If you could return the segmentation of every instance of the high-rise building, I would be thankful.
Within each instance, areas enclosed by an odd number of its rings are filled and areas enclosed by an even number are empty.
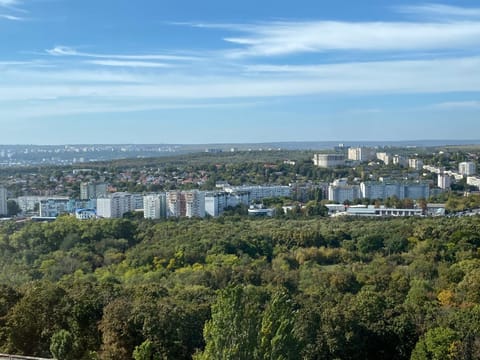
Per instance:
[[[211,216],[216,217],[222,214],[224,210],[227,206],[227,200],[228,194],[225,192],[209,192],[205,194],[205,212]]]
[[[408,165],[408,161],[404,156],[400,155],[394,155],[392,159],[392,162],[394,165],[398,165],[404,167]]]
[[[8,214],[7,203],[7,191],[4,187],[0,187],[0,216],[5,216]]]
[[[97,199],[97,214],[99,217],[110,218],[122,218],[125,213],[135,210],[133,205],[132,198],[132,194],[124,192],[117,192],[106,197]]]
[[[144,218],[149,219],[158,219],[167,217],[166,198],[166,193],[160,193],[158,194],[153,194],[147,195],[143,197],[144,214]]]
[[[202,218],[205,217],[205,193],[201,191],[196,190],[190,191],[185,192],[186,212],[186,217],[198,217]]]
[[[389,165],[391,161],[391,156],[385,152],[377,152],[376,155],[377,159],[383,161],[385,165]]]
[[[423,162],[421,159],[413,158],[409,158],[408,161],[409,168],[411,168],[417,170],[421,170],[423,167]]]
[[[461,162],[459,165],[459,173],[464,176],[469,176],[474,175],[476,171],[476,167],[475,163],[471,162]]]
[[[265,198],[284,197],[291,197],[291,188],[288,186],[272,185],[274,186],[228,186],[224,187],[224,190],[229,193],[242,192],[249,192],[249,201],[260,200]]]
[[[451,183],[451,179],[450,175],[445,173],[444,169],[443,167],[440,171],[439,175],[438,173],[437,186],[440,188],[444,190],[450,189]]]
[[[351,202],[361,197],[360,186],[358,185],[348,185],[346,179],[338,179],[328,186],[328,200],[333,201],[339,203]]]
[[[68,213],[68,208],[70,199],[67,197],[53,197],[46,199],[41,199],[39,207],[39,213],[41,217],[56,217],[60,215]]]
[[[410,198],[411,199],[419,199],[423,198],[427,199],[430,195],[429,184],[423,182],[419,183],[403,182],[364,182],[360,184],[361,193],[361,197],[369,199],[386,199],[394,196],[400,199]]]
[[[167,216],[176,217],[205,217],[205,193],[197,190],[192,191],[171,191],[167,192],[166,197]]]
[[[103,183],[85,182],[80,184],[80,199],[84,200],[100,198],[103,198],[107,196],[107,184]]]
[[[365,147],[353,147],[348,149],[348,159],[350,160],[363,162],[365,161],[369,161],[375,159],[376,155],[374,149]]]
[[[321,167],[324,168],[330,168],[334,167],[343,166],[345,165],[345,156],[342,154],[314,154],[313,161],[315,166]]]

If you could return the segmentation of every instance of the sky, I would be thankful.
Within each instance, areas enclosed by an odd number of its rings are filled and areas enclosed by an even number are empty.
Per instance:
[[[374,141],[436,139],[480,139],[480,3],[476,0],[433,2],[383,0],[320,1],[316,0],[249,0],[235,1],[213,0],[0,0],[0,144],[151,143],[230,143],[292,141]]]

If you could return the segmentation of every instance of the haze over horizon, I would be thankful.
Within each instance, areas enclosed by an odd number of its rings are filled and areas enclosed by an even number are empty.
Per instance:
[[[414,139],[438,139],[465,140],[477,138],[480,131],[480,10],[477,0],[432,2],[372,0],[360,2],[341,0],[331,4],[320,4],[312,0],[279,3],[269,0],[258,4],[251,0],[235,3],[213,0],[195,3],[185,0],[169,1],[87,0],[75,3],[64,0],[0,0],[0,144],[158,144],[259,143],[293,141],[396,141]]]

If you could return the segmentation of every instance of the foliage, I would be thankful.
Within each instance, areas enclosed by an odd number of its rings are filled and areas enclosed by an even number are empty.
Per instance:
[[[131,219],[83,221],[64,216],[51,223],[1,222],[0,231],[0,351],[35,356],[80,359],[211,359],[475,359],[480,357],[480,217],[367,219],[290,216],[281,218],[251,219],[240,216],[226,216],[215,219],[181,219],[158,221]]]

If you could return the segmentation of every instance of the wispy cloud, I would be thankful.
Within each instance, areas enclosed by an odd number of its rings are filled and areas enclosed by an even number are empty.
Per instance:
[[[155,62],[139,61],[133,61],[113,60],[92,60],[87,62],[96,65],[116,67],[123,67],[146,68],[168,68],[173,66],[171,64]]]
[[[19,5],[21,2],[18,0],[0,0],[0,7],[13,7]]]
[[[262,98],[322,94],[398,94],[467,92],[480,91],[480,56],[455,59],[404,61],[394,61],[317,65],[304,67],[294,66],[295,72],[283,72],[281,66],[276,73],[273,64],[268,72],[259,72],[254,76],[248,73],[232,73],[220,75],[209,75],[200,73],[193,75],[167,74],[139,74],[122,69],[118,72],[80,71],[70,73],[66,72],[40,71],[22,75],[21,72],[4,72],[0,85],[0,99],[14,101],[18,101],[48,97],[57,98],[113,98],[121,104],[125,99],[148,99],[181,101],[187,99],[207,100],[216,99]]]
[[[25,20],[24,18],[12,15],[6,14],[0,14],[0,19],[4,19],[14,21],[21,21]]]
[[[190,56],[177,55],[163,54],[139,54],[135,55],[125,54],[101,54],[86,52],[82,52],[70,47],[62,46],[57,46],[53,48],[45,50],[47,54],[54,56],[62,56],[83,57],[90,58],[107,59],[130,60],[153,60],[176,61],[190,61],[198,59],[198,57]]]
[[[0,20],[3,19],[11,21],[23,21],[27,19],[16,14],[20,12],[22,13],[26,11],[18,7],[22,2],[18,0],[0,0],[0,9],[3,9],[4,13],[0,13]]]
[[[446,110],[467,109],[480,109],[480,101],[474,100],[471,100],[467,101],[459,101],[445,102],[434,104],[430,107],[430,108],[442,110]]]
[[[5,117],[26,118],[32,118],[58,116],[64,116],[85,114],[122,113],[143,112],[147,111],[166,110],[199,109],[238,108],[253,107],[262,104],[262,102],[250,102],[246,101],[234,102],[219,102],[197,103],[193,102],[173,103],[143,102],[145,103],[127,103],[119,104],[116,102],[106,102],[96,103],[90,100],[85,101],[82,99],[76,101],[45,97],[40,101],[36,101],[25,105],[20,109],[0,109],[0,114]]]
[[[229,53],[231,57],[254,56],[277,56],[302,53],[337,51],[417,51],[452,49],[463,49],[469,47],[480,46],[480,22],[471,21],[445,22],[342,22],[331,21],[315,21],[311,22],[274,22],[259,24],[246,24],[242,27],[237,25],[228,30],[241,33],[237,36],[225,37],[224,40],[239,47]]]
[[[434,3],[425,3],[418,5],[411,5],[395,7],[396,10],[402,13],[410,14],[419,16],[439,18],[475,18],[480,19],[480,8],[471,8],[454,6],[442,4]]]

